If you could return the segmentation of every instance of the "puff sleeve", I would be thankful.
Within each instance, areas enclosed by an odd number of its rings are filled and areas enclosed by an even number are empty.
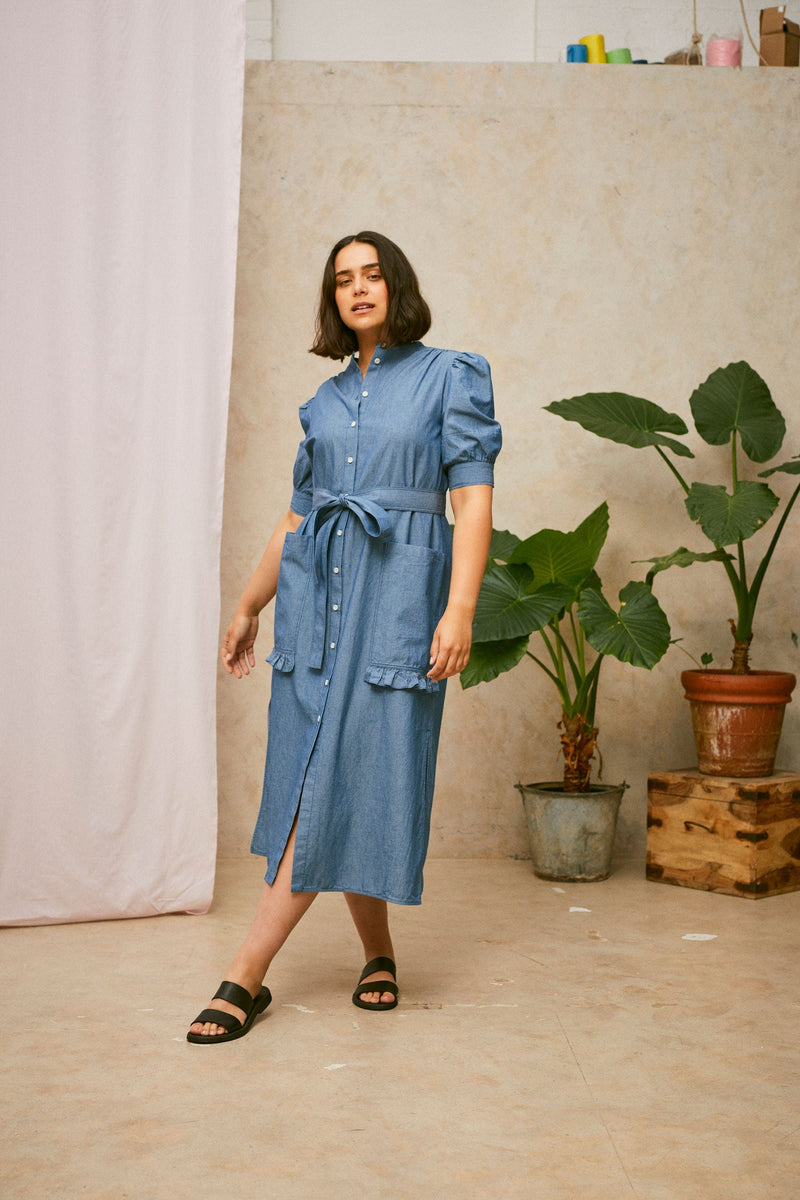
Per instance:
[[[310,415],[309,410],[311,402],[310,400],[299,409],[300,420],[305,436],[299,445],[293,469],[293,491],[290,506],[291,511],[301,516],[305,516],[312,511],[312,496],[313,492],[312,473],[311,442],[309,435]]]
[[[489,363],[480,355],[460,353],[453,356],[445,391],[442,442],[442,461],[450,490],[477,484],[493,484],[494,474],[493,465],[502,445],[501,427],[494,417],[493,393]]]

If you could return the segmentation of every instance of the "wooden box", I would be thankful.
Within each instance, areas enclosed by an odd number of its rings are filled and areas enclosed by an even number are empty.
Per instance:
[[[651,773],[648,778],[647,879],[754,899],[800,889],[800,773],[780,772],[768,777],[747,779],[701,775],[696,769]]]

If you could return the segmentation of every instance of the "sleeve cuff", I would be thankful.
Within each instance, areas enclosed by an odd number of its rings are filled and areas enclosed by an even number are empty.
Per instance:
[[[448,474],[448,486],[451,491],[465,486],[487,484],[494,486],[494,471],[493,464],[487,461],[470,461],[463,463],[457,463],[450,467]]]
[[[308,515],[312,510],[312,501],[311,496],[306,492],[295,490],[293,492],[290,505],[290,509],[298,515],[303,517]]]

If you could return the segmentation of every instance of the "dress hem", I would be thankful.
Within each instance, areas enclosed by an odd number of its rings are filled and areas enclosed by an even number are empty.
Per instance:
[[[421,906],[421,892],[416,894],[412,897],[406,897],[402,898],[379,890],[366,890],[362,887],[345,885],[310,886],[297,888],[292,880],[292,892],[296,894],[305,892],[324,893],[350,893],[358,895],[365,895],[391,903],[406,906]],[[260,857],[267,857],[266,853],[251,846],[250,854]]]

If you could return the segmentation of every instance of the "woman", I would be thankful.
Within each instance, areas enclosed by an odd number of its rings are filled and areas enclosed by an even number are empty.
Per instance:
[[[500,428],[494,420],[489,366],[481,357],[428,348],[419,340],[430,327],[430,314],[409,261],[393,241],[365,231],[334,245],[324,272],[313,353],[339,360],[353,354],[347,369],[327,381],[299,411],[305,436],[296,455],[292,504],[274,532],[223,639],[222,662],[238,680],[253,668],[259,611],[276,595],[268,749],[262,802],[251,848],[268,859],[265,883],[253,925],[214,999],[191,1026],[188,1040],[208,1044],[242,1037],[272,998],[262,981],[273,958],[319,891],[343,891],[367,960],[352,1000],[360,1008],[379,1012],[396,1006],[398,991],[386,903],[419,904],[446,679],[461,671],[469,660],[472,621],[491,536],[492,464],[501,446]],[[454,536],[445,515],[445,491],[450,488]]]

